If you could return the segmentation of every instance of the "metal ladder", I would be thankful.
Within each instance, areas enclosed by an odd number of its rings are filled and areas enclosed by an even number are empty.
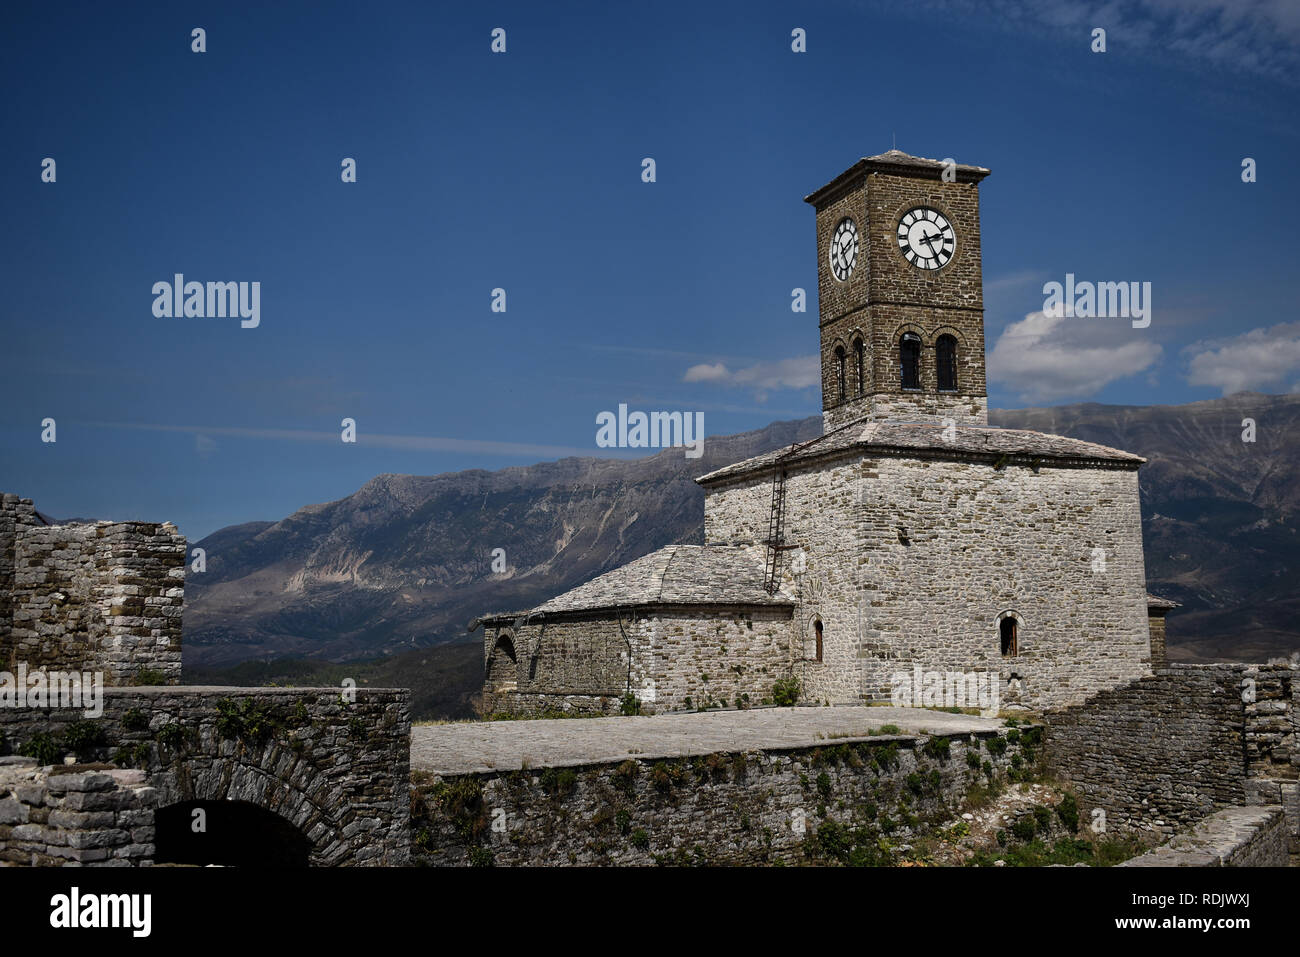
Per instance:
[[[786,472],[784,468],[778,468],[775,474],[772,495],[768,535],[766,540],[767,550],[765,576],[765,590],[772,595],[777,589],[779,566],[779,552],[783,550],[785,489]]]

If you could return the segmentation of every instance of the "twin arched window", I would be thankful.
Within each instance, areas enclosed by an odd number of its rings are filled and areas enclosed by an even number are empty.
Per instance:
[[[861,397],[865,392],[864,367],[865,365],[864,360],[865,352],[863,340],[859,338],[854,341],[853,346],[856,369],[856,394]]]
[[[901,337],[899,345],[900,367],[900,382],[902,390],[921,391],[921,363],[922,341],[917,333],[907,332]],[[957,355],[957,339],[949,333],[938,337],[935,347],[936,377],[938,392],[958,392]]]

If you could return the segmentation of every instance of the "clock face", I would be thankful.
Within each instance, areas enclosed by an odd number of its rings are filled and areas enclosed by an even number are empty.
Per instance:
[[[858,249],[858,234],[856,226],[852,219],[846,218],[839,222],[834,232],[829,249],[829,262],[835,278],[840,281],[845,281],[853,270]]]
[[[950,261],[955,251],[955,231],[944,215],[929,207],[916,207],[904,214],[897,227],[897,240],[902,253],[909,263],[920,268],[930,270],[939,269]]]

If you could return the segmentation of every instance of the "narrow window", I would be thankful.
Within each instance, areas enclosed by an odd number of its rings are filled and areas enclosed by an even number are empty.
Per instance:
[[[913,333],[905,333],[902,338],[900,344],[901,385],[904,390],[920,390],[920,367],[921,345],[920,337]]]
[[[953,392],[958,391],[957,375],[957,340],[951,335],[945,334],[938,338],[936,346],[936,358],[938,391]]]
[[[838,397],[841,402],[845,400],[847,395],[846,382],[846,355],[842,346],[838,346],[836,350]]]
[[[819,661],[823,661],[823,622],[818,618],[814,623],[815,639],[815,660]]]
[[[1014,657],[1018,655],[1018,620],[1008,615],[1000,620],[1001,653],[1003,657]]]
[[[865,391],[864,370],[864,345],[862,339],[857,339],[854,344],[854,348],[856,369],[856,395],[863,396]]]

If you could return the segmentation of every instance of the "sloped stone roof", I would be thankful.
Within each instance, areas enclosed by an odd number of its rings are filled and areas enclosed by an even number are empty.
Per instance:
[[[714,471],[696,479],[699,484],[706,486],[725,479],[772,470],[779,463],[784,466],[854,450],[900,454],[914,452],[959,458],[973,456],[993,461],[1005,458],[1016,463],[1063,461],[1082,463],[1110,463],[1135,468],[1147,461],[1140,456],[1090,442],[1033,431],[983,427],[959,426],[947,434],[943,425],[927,423],[867,422],[860,421],[840,428],[808,442],[766,453]]]
[[[666,547],[597,577],[526,612],[486,615],[471,624],[471,631],[481,622],[506,620],[527,616],[654,605],[738,605],[784,607],[794,604],[794,599],[782,591],[769,595],[764,586],[765,570],[760,552],[740,546],[675,545]]]
[[[805,197],[805,202],[816,205],[835,193],[846,183],[870,172],[891,173],[931,179],[940,179],[947,165],[941,160],[915,156],[896,149],[892,149],[887,152],[859,159],[856,163],[817,190]],[[954,164],[954,177],[957,182],[979,182],[992,172],[987,168],[964,164]]]
[[[1147,605],[1149,609],[1160,609],[1169,610],[1175,608],[1182,607],[1180,603],[1154,595],[1148,592],[1147,595]]]

